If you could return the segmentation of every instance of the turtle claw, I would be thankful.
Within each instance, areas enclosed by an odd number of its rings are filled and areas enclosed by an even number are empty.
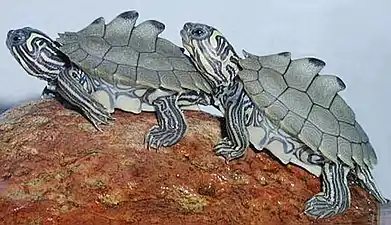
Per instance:
[[[97,104],[93,110],[85,110],[85,114],[86,116],[91,122],[97,130],[103,132],[102,128],[98,125],[104,124],[102,125],[108,125],[111,123],[108,121],[113,121],[116,119],[114,118],[113,118],[103,105],[99,104]]]
[[[157,150],[159,148],[160,144],[160,140],[156,138],[154,133],[157,133],[157,129],[158,131],[160,127],[156,125],[152,127],[145,137],[145,146],[149,151],[152,148]]]
[[[148,133],[145,138],[145,144],[148,149],[152,148],[158,150],[160,146],[161,147],[166,147],[171,146],[175,144],[180,140],[182,136],[182,132],[180,130],[174,129],[165,129],[159,126],[156,125],[152,127]]]
[[[152,143],[151,138],[149,134],[149,133],[145,136],[144,141],[144,148],[145,148],[150,151],[151,149],[155,149],[157,152],[159,149],[159,148],[157,144],[156,143]]]
[[[51,99],[56,97],[56,86],[54,84],[48,83],[46,87],[42,90],[40,98],[45,100],[47,99]]]
[[[113,118],[109,117],[111,118],[99,119],[93,119],[89,118],[91,122],[96,129],[101,132],[103,132],[103,129],[99,126],[102,125],[107,125],[111,124],[109,122],[109,120],[113,120],[115,118]]]
[[[345,207],[336,207],[338,206],[324,197],[323,193],[320,193],[314,196],[306,202],[305,209],[304,211],[306,215],[313,217],[317,219],[330,217],[340,213],[341,212],[342,212],[347,208]]]
[[[242,157],[244,154],[244,150],[240,149],[239,146],[234,145],[226,136],[225,138],[221,139],[217,145],[214,148],[216,155],[221,156],[228,162],[234,159],[236,159]]]
[[[56,97],[54,94],[50,93],[42,93],[40,97],[41,99],[45,100],[52,99]]]

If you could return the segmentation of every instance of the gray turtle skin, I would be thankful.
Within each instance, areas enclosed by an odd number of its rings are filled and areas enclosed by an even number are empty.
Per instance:
[[[107,24],[102,17],[96,19],[88,26],[77,32],[67,32],[59,34],[58,38],[54,41],[41,31],[28,27],[9,31],[6,44],[12,54],[22,67],[31,75],[49,82],[43,93],[43,97],[59,96],[78,109],[90,120],[97,129],[101,130],[99,124],[106,124],[113,119],[110,114],[117,108],[127,112],[138,113],[145,111],[152,111],[156,112],[159,125],[152,127],[145,140],[147,147],[157,148],[164,146],[170,146],[178,142],[185,133],[187,128],[186,122],[182,110],[198,110],[198,104],[208,105],[210,100],[208,95],[211,91],[207,81],[200,74],[187,56],[183,54],[184,50],[171,42],[157,36],[165,30],[165,25],[155,20],[147,20],[135,26],[139,14],[135,11],[127,11],[120,14]]]
[[[322,191],[314,196],[306,202],[305,213],[310,216],[317,218],[323,218],[333,216],[343,212],[350,206],[350,194],[347,178],[349,173],[355,176],[365,189],[369,191],[380,203],[388,202],[381,194],[370,171],[377,162],[376,155],[365,132],[356,120],[352,110],[338,93],[346,87],[341,79],[333,75],[318,75],[325,65],[324,61],[314,58],[291,59],[291,54],[287,52],[264,56],[257,56],[244,51],[244,59],[239,58],[231,44],[218,30],[206,24],[194,23],[186,23],[181,31],[183,45],[199,70],[212,87],[212,96],[214,104],[222,111],[226,120],[227,137],[223,137],[215,149],[217,154],[222,156],[229,160],[242,157],[250,143],[258,150],[267,149],[279,159],[283,164],[292,163],[302,167],[322,179]]]

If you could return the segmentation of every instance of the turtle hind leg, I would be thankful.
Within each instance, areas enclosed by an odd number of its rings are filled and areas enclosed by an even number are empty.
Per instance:
[[[362,186],[369,191],[369,193],[375,197],[377,201],[384,204],[388,202],[389,202],[380,192],[372,175],[369,169],[365,167],[356,166],[356,172],[357,176],[359,179]]]
[[[349,167],[340,163],[334,163],[328,162],[323,165],[322,171],[322,191],[314,196],[306,202],[305,213],[310,216],[317,218],[324,218],[333,216],[343,212],[350,207],[350,201],[351,197],[350,192],[348,185],[347,179],[347,175],[351,169]]]

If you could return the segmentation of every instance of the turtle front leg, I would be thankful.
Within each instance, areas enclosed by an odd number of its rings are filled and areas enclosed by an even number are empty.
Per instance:
[[[347,166],[340,163],[339,164],[328,162],[324,164],[322,171],[322,191],[314,196],[306,202],[305,213],[310,216],[317,218],[324,218],[333,216],[343,212],[350,207],[350,201],[351,197],[349,187],[348,189],[347,175],[350,170],[351,169]]]
[[[164,147],[171,146],[177,143],[185,134],[187,130],[187,125],[185,117],[181,109],[181,107],[194,105],[199,104],[210,104],[210,98],[205,95],[193,92],[184,94],[167,96],[161,97],[153,101],[153,105],[155,106],[158,123],[159,124],[152,127],[146,136],[145,143],[148,148],[152,148],[157,149],[162,146]]]
[[[220,142],[214,147],[216,154],[223,157],[228,161],[238,158],[242,157],[244,154],[246,149],[249,145],[249,137],[248,132],[246,128],[245,113],[245,109],[244,105],[245,103],[246,95],[243,89],[243,84],[239,81],[234,83],[234,85],[228,89],[226,93],[222,99],[222,104],[225,109],[224,112],[226,130],[228,136],[220,140]]]
[[[77,79],[79,71],[73,68],[69,68],[60,72],[57,83],[57,87],[56,89],[58,94],[69,103],[79,109],[80,109],[83,114],[97,129],[101,131],[100,124],[108,124],[108,121],[113,119],[110,114],[104,106],[92,97],[90,93],[88,93],[78,81]]]
[[[157,149],[162,146],[165,147],[170,146],[178,142],[184,135],[187,129],[187,125],[183,113],[179,107],[177,103],[177,95],[173,96],[167,96],[161,97],[155,100],[152,104],[155,106],[158,123],[159,124],[152,127],[146,136],[145,141],[147,148],[152,148]]]

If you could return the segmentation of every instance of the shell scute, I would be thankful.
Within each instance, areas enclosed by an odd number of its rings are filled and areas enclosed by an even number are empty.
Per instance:
[[[138,61],[139,57],[139,53],[132,48],[130,47],[111,47],[111,49],[103,56],[101,56],[105,59],[115,63],[124,65],[137,66]]]
[[[256,106],[265,111],[265,115],[278,127],[293,137],[298,139],[313,150],[322,154],[327,159],[335,162],[339,159],[352,168],[357,165],[372,168],[377,162],[376,154],[365,132],[356,120],[352,110],[338,93],[347,87],[339,77],[332,75],[319,75],[320,70],[326,65],[323,61],[315,58],[306,58],[291,60],[285,71],[269,62],[275,62],[276,55],[266,56],[258,56],[248,53],[242,61],[245,69],[239,72],[239,77],[244,80],[244,88],[250,98]],[[278,90],[274,84],[280,84],[280,76],[288,87],[276,98],[269,94],[270,90]],[[275,95],[280,92],[271,92]],[[262,62],[267,62],[266,66]]]
[[[285,131],[291,135],[295,137],[297,137],[300,131],[304,125],[305,119],[301,117],[295,113],[291,111],[288,111],[287,115],[284,118],[280,123],[280,127]]]
[[[184,53],[183,48],[177,46],[170,41],[163,38],[158,37],[165,29],[165,25],[159,21],[153,20],[147,20],[136,25],[139,14],[135,10],[124,12],[120,14],[107,24],[105,24],[105,20],[101,17],[97,19],[86,27],[77,32],[67,32],[61,33],[57,39],[61,46],[60,49],[77,65],[96,80],[103,80],[112,86],[124,88],[159,88],[172,89],[179,92],[184,92],[188,90],[194,91],[198,91],[202,90],[210,93],[210,88],[206,81],[197,70],[189,58]],[[160,93],[156,91],[156,95]]]
[[[158,71],[171,71],[174,69],[173,68],[172,64],[160,55],[161,54],[153,53],[140,53],[140,56],[138,62],[139,66],[148,69]]]
[[[105,19],[102,17],[98,17],[100,18],[95,19],[91,24],[81,30],[77,32],[78,35],[83,36],[99,37],[103,37],[103,36],[105,32]]]
[[[269,68],[262,68],[259,72],[259,74],[261,85],[265,91],[272,95],[272,96],[276,98],[282,94],[287,88],[287,85],[283,78],[281,74],[276,71]]]
[[[106,25],[106,29],[105,31],[104,38],[110,45],[115,46],[127,46],[134,26],[139,16],[138,12],[134,11],[127,11],[118,15],[117,17],[113,19],[110,23]]]
[[[307,118],[311,109],[312,105],[312,103],[310,99],[307,94],[296,89],[292,88],[288,88],[278,99],[290,110],[302,117]]]
[[[318,59],[310,58],[302,58],[300,59],[292,60],[287,70],[284,75],[284,77],[289,87],[291,87],[297,89],[301,91],[306,91],[313,79],[321,70],[325,66],[324,62]]]
[[[288,52],[281,52],[281,53],[269,55],[267,56],[260,56],[258,59],[262,67],[264,67],[272,69],[276,71],[281,74],[284,74],[288,67],[291,62],[291,54]]]
[[[321,76],[316,76],[310,85],[307,91],[308,94],[313,102],[325,108],[329,108],[331,103],[337,92],[344,90],[346,87],[342,80],[336,76],[330,75],[323,75]]]
[[[129,45],[133,47],[136,50],[140,52],[154,52],[156,49],[156,43],[158,35],[163,32],[165,28],[164,24],[154,20],[146,20],[148,21],[144,21],[137,26],[133,28],[132,34],[130,38]]]

